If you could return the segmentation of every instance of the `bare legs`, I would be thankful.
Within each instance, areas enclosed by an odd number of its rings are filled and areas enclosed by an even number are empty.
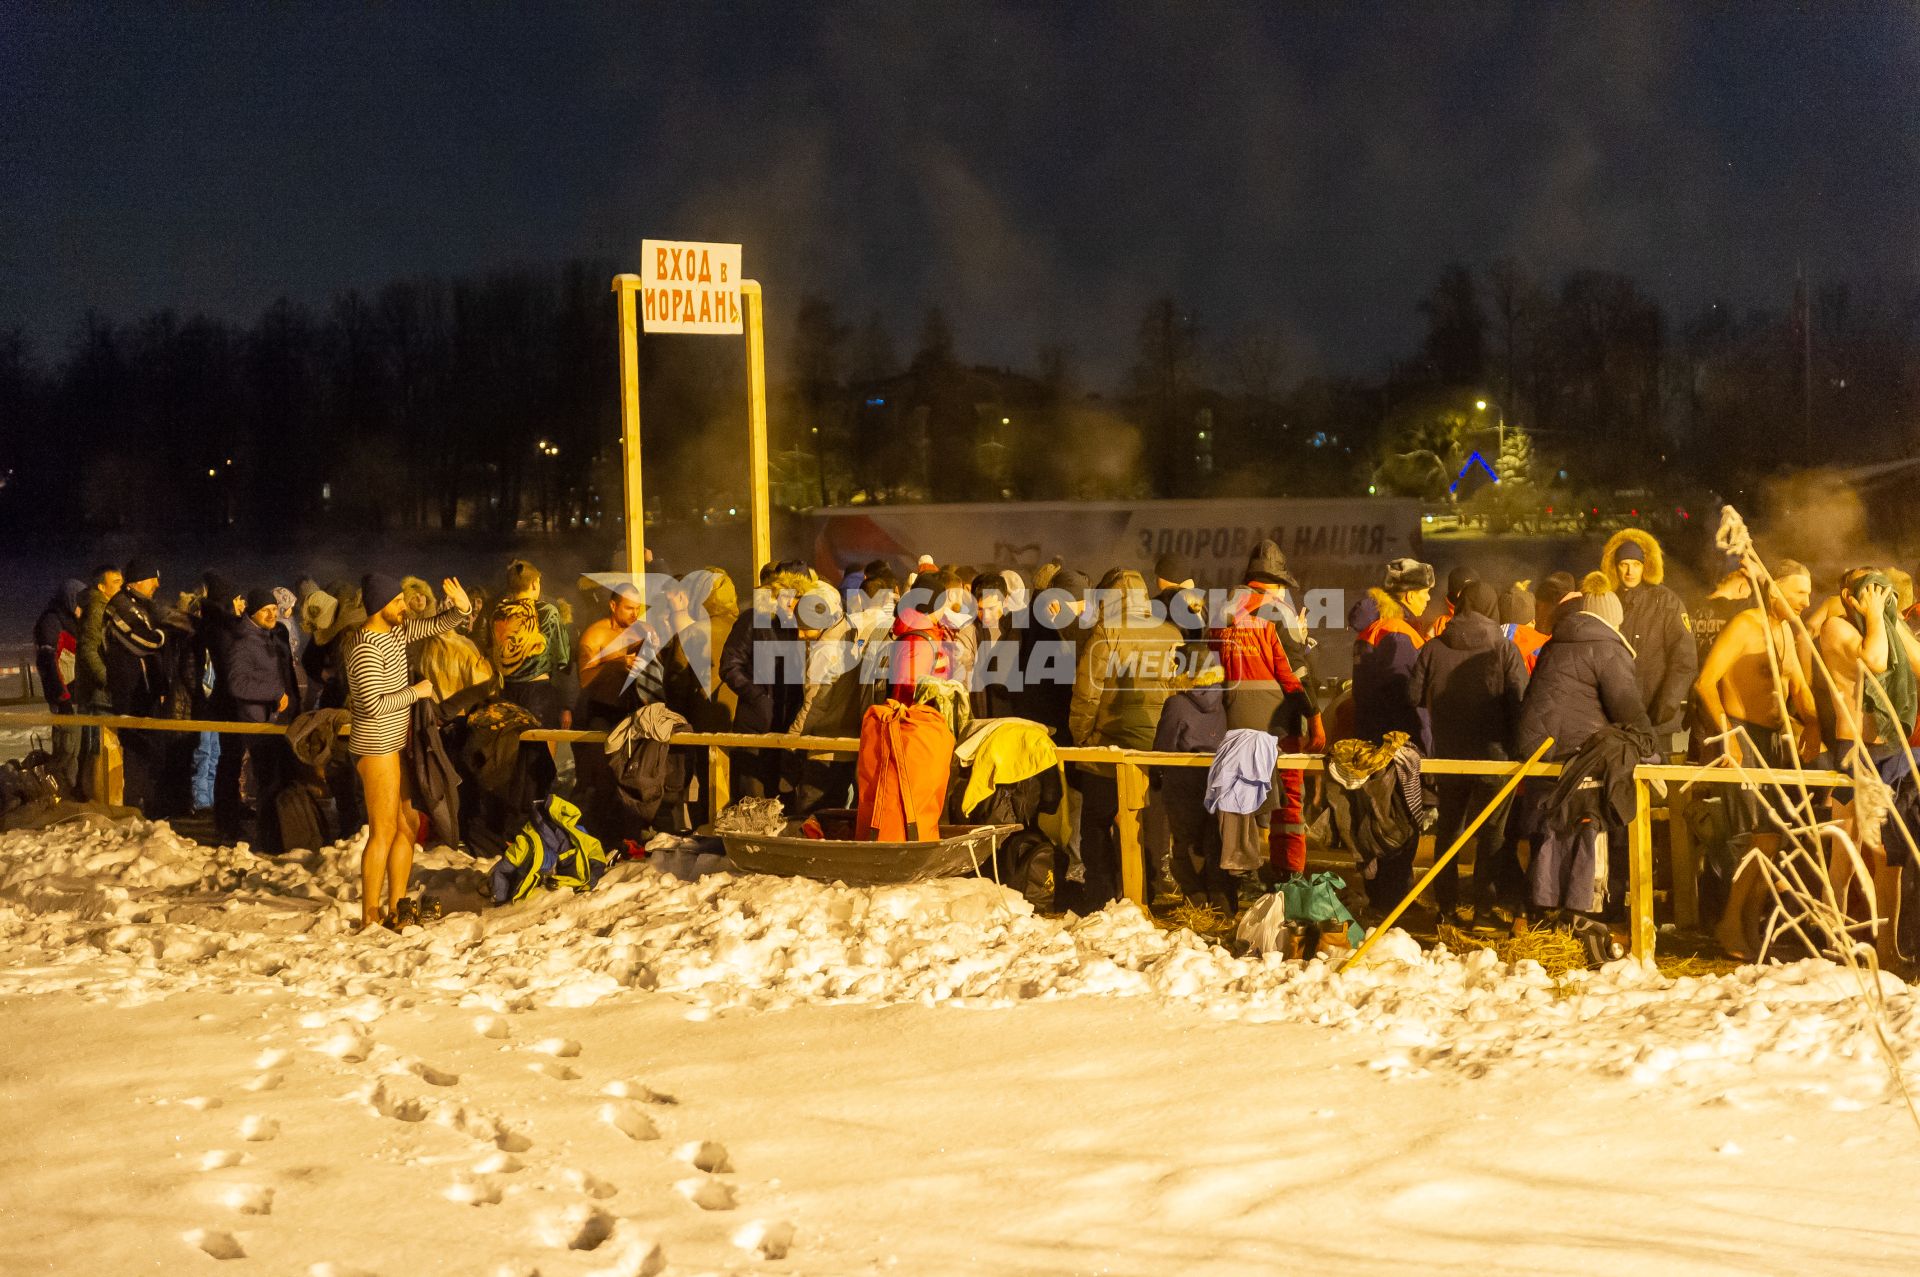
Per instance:
[[[362,926],[370,926],[390,918],[399,899],[406,894],[414,852],[413,838],[418,822],[408,797],[399,753],[359,756],[355,762],[363,790],[369,829],[362,861]]]

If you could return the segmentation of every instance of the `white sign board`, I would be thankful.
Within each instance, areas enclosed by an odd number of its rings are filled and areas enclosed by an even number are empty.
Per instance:
[[[721,244],[644,239],[639,307],[644,333],[739,334],[743,332],[740,286],[741,245]]]

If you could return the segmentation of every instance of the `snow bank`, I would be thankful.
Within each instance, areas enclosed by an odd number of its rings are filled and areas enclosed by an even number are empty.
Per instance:
[[[1725,977],[1669,980],[1624,961],[1556,984],[1533,962],[1507,968],[1490,953],[1421,952],[1405,935],[1390,935],[1363,967],[1342,976],[1323,963],[1236,957],[1186,931],[1165,931],[1124,901],[1085,919],[1040,918],[1016,893],[970,878],[868,890],[774,877],[713,875],[690,883],[625,862],[591,895],[554,894],[496,910],[483,905],[484,864],[445,848],[422,854],[415,878],[450,911],[433,926],[358,936],[358,840],[278,860],[193,844],[159,823],[120,827],[76,825],[0,837],[0,992],[72,989],[98,999],[139,1002],[181,991],[281,990],[334,999],[441,1001],[504,1015],[540,1007],[582,1007],[642,990],[670,994],[688,1002],[691,1014],[829,1003],[986,1006],[1088,995],[1160,999],[1251,1022],[1286,1020],[1360,1031],[1375,1042],[1371,1066],[1393,1077],[1553,1062],[1640,1082],[1730,1094],[1755,1083],[1884,1098],[1886,1073],[1850,973],[1826,961],[1743,969]],[[1920,1022],[1908,987],[1884,976],[1896,1043],[1909,1059],[1920,1056]]]

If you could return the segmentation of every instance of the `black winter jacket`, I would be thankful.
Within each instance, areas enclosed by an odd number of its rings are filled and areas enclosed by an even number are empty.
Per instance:
[[[1083,617],[1063,617],[1068,623],[1056,629],[1049,626],[1042,617],[1029,611],[1016,614],[1015,633],[1019,647],[1023,686],[1014,698],[1014,713],[1046,726],[1056,743],[1071,743],[1069,727],[1073,689],[1080,651],[1091,636],[1092,628]]]
[[[1546,759],[1558,761],[1574,756],[1594,733],[1613,725],[1651,731],[1636,679],[1633,655],[1621,635],[1600,618],[1584,611],[1564,614],[1556,622],[1552,639],[1542,648],[1523,701],[1516,744],[1519,757],[1530,756],[1549,735],[1555,742]]]
[[[1528,681],[1525,660],[1495,620],[1471,611],[1456,615],[1444,631],[1420,648],[1408,686],[1410,703],[1429,712],[1435,757],[1467,759],[1505,759],[1513,742]]]
[[[1635,651],[1636,680],[1645,710],[1658,731],[1669,732],[1681,730],[1688,696],[1697,673],[1698,652],[1681,599],[1665,585],[1645,583],[1635,588],[1618,590],[1624,614],[1621,631]]]
[[[223,714],[242,704],[266,706],[270,711],[284,694],[291,706],[298,696],[290,644],[283,629],[276,625],[263,630],[249,618],[235,618],[231,623],[221,620],[211,631],[217,681],[215,689],[216,705]]]
[[[76,613],[81,607],[87,587],[78,581],[68,581],[51,601],[36,623],[34,634],[37,664],[45,698],[50,707],[70,706],[72,699],[71,681],[77,674],[77,653],[80,623]],[[63,654],[65,658],[64,666],[75,668],[76,673],[71,676],[63,666]]]
[[[785,732],[798,712],[805,690],[805,644],[794,630],[767,622],[770,618],[743,616],[729,633],[721,655],[720,676],[723,683],[734,691],[737,699],[732,728],[741,733]]]
[[[106,620],[105,662],[110,695],[116,713],[150,713],[167,692],[159,657],[168,637],[160,625],[154,602],[125,587],[107,603]]]

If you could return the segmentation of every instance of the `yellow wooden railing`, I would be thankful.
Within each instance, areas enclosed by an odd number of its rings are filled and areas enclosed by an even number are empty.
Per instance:
[[[1685,824],[1686,787],[1695,784],[1740,784],[1740,776],[1723,767],[1647,763],[1635,769],[1635,812],[1628,838],[1630,940],[1632,956],[1643,962],[1653,961],[1657,932],[1654,914],[1653,804],[1648,786],[1657,780],[1670,786],[1667,809],[1673,853],[1675,921],[1688,926],[1698,921],[1696,890],[1697,859]],[[1118,828],[1121,847],[1123,892],[1137,903],[1145,904],[1145,861],[1141,825],[1148,769],[1159,767],[1208,767],[1212,755],[1066,746],[1057,751],[1062,762],[1113,764],[1122,800]],[[709,748],[708,810],[721,811],[731,798],[731,749],[768,749],[856,755],[856,738],[769,734],[681,732],[672,737],[674,745]],[[61,716],[42,711],[0,712],[0,726],[53,726],[270,735],[287,733],[286,725],[109,716]],[[1423,774],[1500,777],[1560,775],[1559,764],[1427,758],[1420,764]],[[606,732],[534,729],[522,733],[521,740],[583,744],[603,744]],[[1851,779],[1840,772],[1805,770],[1782,774],[1811,789],[1851,785]],[[1321,755],[1281,754],[1275,770],[1309,772],[1325,770]]]

